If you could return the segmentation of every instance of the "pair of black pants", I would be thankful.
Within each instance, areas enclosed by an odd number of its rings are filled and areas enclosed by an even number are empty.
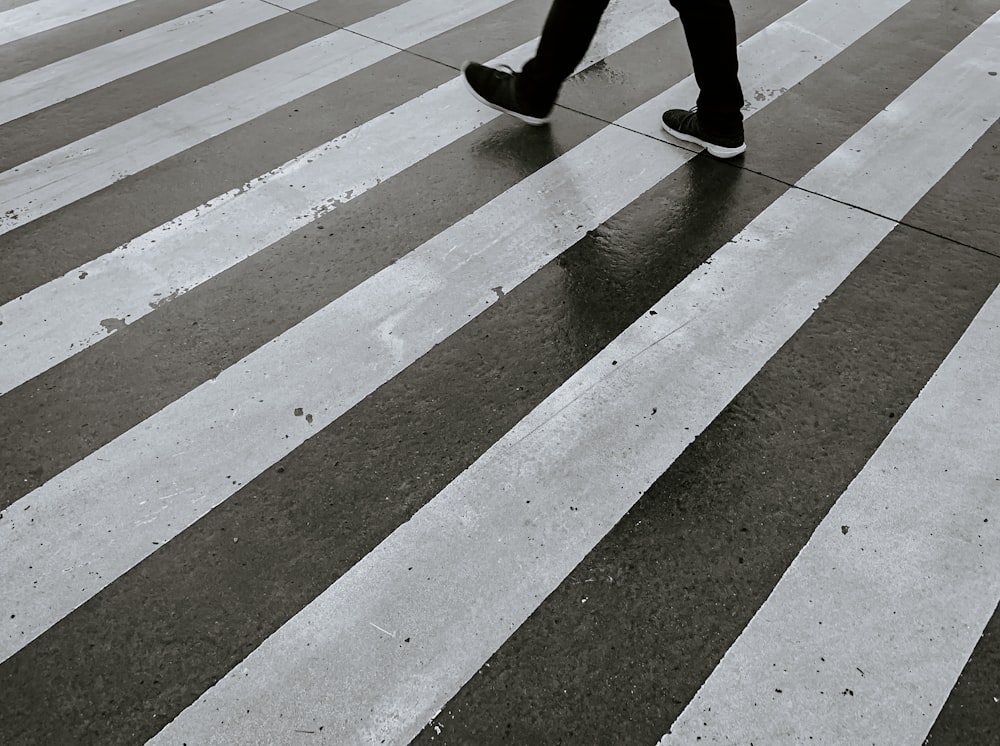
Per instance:
[[[729,0],[669,0],[679,13],[692,60],[694,75],[700,91],[697,101],[699,116],[707,125],[726,128],[742,124],[741,111],[744,101],[738,77],[737,42],[734,14]],[[523,68],[519,83],[524,82],[524,95],[543,107],[553,103],[563,82],[570,76],[587,51],[609,0],[554,0],[546,20],[536,54]]]

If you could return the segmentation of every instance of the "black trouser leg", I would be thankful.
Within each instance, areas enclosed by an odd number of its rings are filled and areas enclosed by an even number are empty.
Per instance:
[[[519,83],[523,79],[525,92],[536,104],[547,105],[553,103],[563,82],[571,75],[584,56],[595,34],[602,15],[610,0],[554,0],[547,17],[535,56],[524,66]]]
[[[725,127],[735,126],[742,122],[743,96],[738,77],[737,43],[734,13],[729,0],[669,0],[679,13],[691,55],[694,72],[700,91],[697,103],[700,117],[712,126]],[[535,57],[525,64],[519,83],[523,80],[523,94],[539,105],[547,106],[555,101],[562,83],[570,76],[587,51],[609,0],[554,0],[547,17]]]
[[[742,124],[743,95],[738,76],[737,40],[734,14],[729,0],[669,0],[678,11],[690,52],[695,77],[700,92],[697,102],[699,119],[712,126],[727,128]]]

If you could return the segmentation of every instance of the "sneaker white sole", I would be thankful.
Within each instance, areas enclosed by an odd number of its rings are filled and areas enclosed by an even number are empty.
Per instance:
[[[708,142],[694,136],[672,129],[661,121],[661,125],[663,130],[676,139],[702,146],[712,155],[718,158],[731,158],[740,155],[746,151],[746,144],[744,143],[736,147],[726,147]]]
[[[495,110],[512,116],[532,126],[540,126],[549,123],[551,116],[542,118],[532,117],[503,107],[487,100],[477,93],[468,80],[466,76],[466,69],[469,63],[467,62],[463,64],[461,72],[463,83],[470,94],[478,101],[484,105]]]

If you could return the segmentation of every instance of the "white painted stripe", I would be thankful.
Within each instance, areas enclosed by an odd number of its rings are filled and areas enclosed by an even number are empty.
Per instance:
[[[0,125],[203,46],[285,13],[285,9],[257,0],[224,0],[216,4],[15,77],[0,83]],[[313,0],[290,0],[283,4],[290,9],[304,6]]]
[[[106,325],[111,318],[131,324],[166,300],[175,298],[435,152],[500,114],[473,101],[459,79],[453,79],[248,183],[214,199],[120,247],[0,307],[0,347],[8,361],[0,372],[0,395],[102,340],[120,325]],[[583,69],[676,18],[676,12],[661,0],[631,0],[609,7],[598,35],[578,69]],[[533,53],[537,38],[499,57],[495,62],[520,63]],[[205,236],[211,235],[212,252],[205,252]]]
[[[5,11],[13,8],[23,6],[34,0],[0,0],[0,11]]]
[[[1000,600],[1000,378],[995,370],[1000,342],[1000,293],[997,289],[934,376],[811,537],[769,597],[662,741],[662,746],[695,744],[922,744]]]
[[[0,618],[0,654],[4,660],[93,595],[215,506],[488,307],[497,298],[492,287],[512,288],[687,161],[693,154],[618,127],[609,127],[220,374],[14,503],[0,523],[7,539],[0,548],[0,563],[10,570],[0,577],[0,597],[13,599],[14,618]],[[794,85],[902,5],[906,0],[855,0],[847,7],[842,0],[811,0],[743,45],[743,77],[749,87],[778,92]],[[661,109],[688,104],[697,93],[690,77],[618,121],[654,131]],[[314,415],[312,424],[292,414],[299,406]],[[772,100],[762,96],[750,113]]]
[[[45,215],[172,156],[397,53],[398,49],[412,46],[506,4],[511,0],[470,0],[454,6],[435,0],[411,0],[401,5],[320,38],[18,166],[0,174],[0,235]]]
[[[155,744],[239,742],[250,737],[279,744],[295,728],[322,731],[336,743],[406,743],[558,585],[662,473],[895,225],[891,220],[793,188],[681,284],[566,383],[422,509],[150,741]],[[957,86],[924,103],[931,111],[983,90],[965,77]],[[548,195],[554,217],[590,192]],[[934,176],[901,185],[915,203],[935,182]],[[892,173],[875,158],[858,180]],[[974,45],[958,49],[941,64],[954,70]],[[924,131],[914,148],[935,147],[935,132]],[[966,141],[947,145],[956,158],[966,151]],[[768,42],[788,48],[788,40],[769,34]],[[618,150],[599,165],[610,169]],[[982,109],[1000,115],[997,102]]]
[[[86,2],[74,2],[66,0],[38,0],[0,13],[0,45],[62,26],[132,2],[132,0],[90,0]]]

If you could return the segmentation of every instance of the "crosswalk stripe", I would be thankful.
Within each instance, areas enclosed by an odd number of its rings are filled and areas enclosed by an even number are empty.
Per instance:
[[[153,27],[0,82],[0,100],[5,101],[0,113],[0,125],[96,88],[100,86],[235,33],[308,4],[311,0],[295,0],[284,2],[282,8],[255,0],[225,0]]]
[[[715,743],[922,743],[1000,599],[1000,530],[1000,504],[996,499],[1000,470],[1000,386],[995,371],[1000,339],[1000,288],[991,297],[934,376],[812,536],[770,596],[660,744]]]
[[[95,15],[108,10],[128,4],[131,0],[94,0],[84,3],[68,3],[64,0],[37,0],[0,13],[0,45],[8,43]]]
[[[232,129],[297,98],[317,90],[407,48],[506,4],[509,0],[474,0],[456,9],[444,10],[437,0],[410,0],[403,4],[325,36],[75,142],[0,173],[0,235],[54,211],[212,137]]]
[[[20,571],[4,577],[4,593],[24,601],[15,619],[2,619],[4,659],[154,550],[154,543],[166,541],[350,407],[482,310],[497,296],[492,287],[510,288],[695,155],[612,126],[577,148],[231,368],[56,477],[11,506],[8,538],[1,555]],[[746,44],[745,79],[773,91],[789,88],[905,2],[865,3],[865,10],[834,22],[833,6],[813,0]],[[694,80],[689,78],[619,121],[646,128],[662,109],[694,99]],[[337,348],[344,365],[310,351],[327,349],[330,339],[343,339]],[[111,553],[82,548],[107,546],[107,532],[121,538]],[[316,415],[312,424],[289,414],[304,405]],[[537,199],[540,192],[563,204],[558,209]],[[798,61],[776,65],[782,51]],[[823,38],[808,29],[822,22]],[[751,113],[771,101],[762,95]],[[247,446],[236,453],[229,445],[238,441]],[[21,515],[30,504],[33,523]]]
[[[345,740],[405,739],[492,651],[621,514],[812,311],[895,225],[894,221],[795,190],[655,308],[657,314],[639,322],[413,518],[219,684],[162,734],[168,744],[191,736],[227,739],[246,732],[280,734],[279,711],[287,727],[319,728]],[[933,179],[907,187],[915,200],[935,183]],[[961,65],[972,43],[942,64]],[[351,695],[318,684],[338,680]],[[957,97],[977,93],[975,84],[954,92]],[[951,149],[956,158],[968,147],[963,140]],[[663,381],[676,382],[677,390],[664,395]],[[730,357],[734,347],[747,357],[735,364]],[[863,165],[880,174],[878,158]],[[289,691],[289,699],[275,698],[274,691]],[[657,407],[671,415],[656,420]],[[926,133],[921,146],[934,145]],[[608,496],[623,494],[613,506]]]
[[[1,307],[0,346],[12,360],[0,374],[0,395],[108,336],[110,318],[131,323],[155,309],[162,302],[180,295],[361,194],[499,115],[471,100],[459,79],[454,79],[294,159],[241,188],[233,190],[64,275]],[[675,11],[658,0],[628,3],[626,13],[610,12],[598,39],[578,68],[583,69],[677,17]],[[499,57],[495,62],[510,63],[530,55],[535,39]],[[204,235],[213,236],[213,252],[204,252]]]

